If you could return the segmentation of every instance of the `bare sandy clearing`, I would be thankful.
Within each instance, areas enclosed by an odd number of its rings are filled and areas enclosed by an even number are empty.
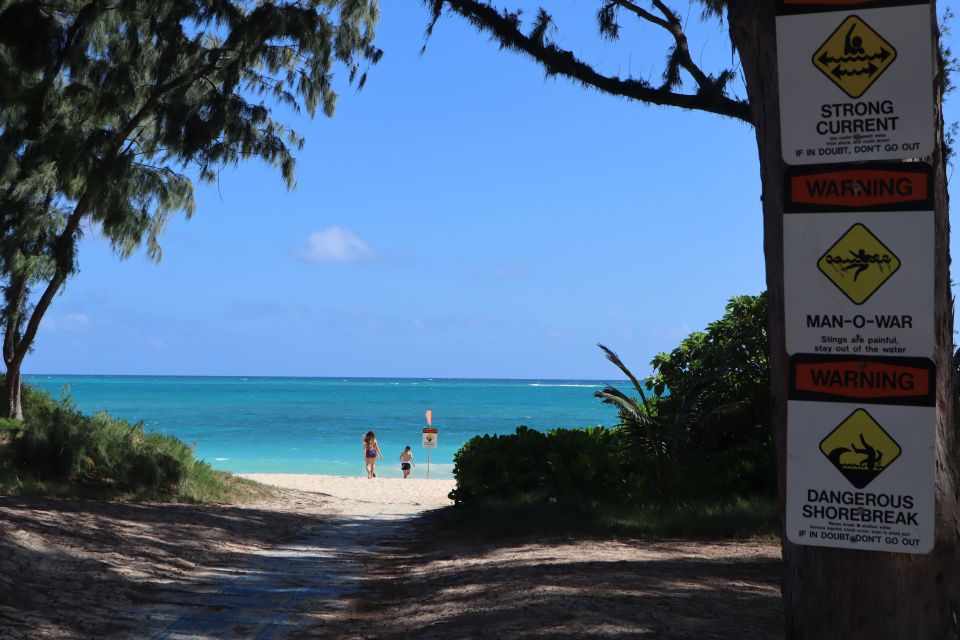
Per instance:
[[[436,527],[426,507],[444,504],[450,487],[434,481],[307,477],[270,478],[276,485],[312,487],[313,492],[276,488],[268,498],[247,506],[146,504],[0,497],[0,638],[249,638],[563,638],[779,638],[782,632],[779,547],[771,543],[616,540],[551,540],[499,545],[466,544]]]

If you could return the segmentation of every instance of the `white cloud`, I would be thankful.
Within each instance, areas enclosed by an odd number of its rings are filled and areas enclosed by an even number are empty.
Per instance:
[[[307,248],[297,251],[296,255],[301,259],[312,262],[353,262],[374,260],[377,256],[376,252],[361,238],[349,229],[335,225],[311,233],[307,239]]]
[[[44,318],[41,323],[41,329],[50,332],[77,333],[86,331],[90,328],[91,322],[87,315],[83,313],[69,313],[62,316],[49,315]]]

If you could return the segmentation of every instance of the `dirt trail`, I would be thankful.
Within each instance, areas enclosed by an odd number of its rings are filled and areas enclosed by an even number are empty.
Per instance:
[[[268,500],[247,507],[141,504],[0,497],[0,639],[82,639],[321,638],[350,639],[551,638],[577,640],[582,638],[769,639],[782,637],[779,544],[751,541],[540,540],[497,545],[468,543],[416,516],[435,505],[396,496],[392,502],[358,500],[354,495],[339,495],[278,489]]]
[[[283,638],[304,637],[297,631],[308,624],[320,638],[324,619],[337,611],[344,595],[358,588],[358,580],[372,555],[401,540],[406,520],[425,508],[411,503],[383,504],[314,493],[279,490],[268,500],[247,507],[116,503],[96,501],[24,499],[0,496],[0,638],[59,638]]]
[[[274,639],[303,637],[302,629],[308,619],[315,637],[321,637],[325,619],[338,613],[345,602],[343,597],[358,590],[364,567],[385,543],[394,543],[405,528],[404,523],[417,512],[405,507],[353,503],[341,513],[305,530],[302,536],[292,542],[252,552],[241,563],[223,570],[203,573],[189,586],[161,594],[162,601],[141,609],[147,621],[140,633],[158,640],[182,640],[198,638],[243,638]]]

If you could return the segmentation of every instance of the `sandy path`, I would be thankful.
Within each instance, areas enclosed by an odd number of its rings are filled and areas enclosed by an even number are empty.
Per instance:
[[[250,474],[241,476],[262,483],[282,488],[315,493],[330,499],[332,508],[340,515],[370,516],[381,511],[382,507],[387,513],[414,515],[428,509],[453,504],[446,496],[456,486],[453,480],[440,480],[379,478],[373,479],[303,474]]]
[[[304,475],[248,475],[250,479],[284,488],[315,493],[326,499],[325,508],[334,515],[307,529],[293,542],[255,551],[237,565],[204,574],[187,587],[169,591],[162,602],[154,604],[143,612],[147,621],[141,633],[160,640],[183,640],[199,638],[302,638],[302,627],[308,619],[315,634],[324,628],[325,620],[340,611],[343,596],[357,590],[364,576],[364,567],[384,547],[404,541],[406,522],[426,509],[450,503],[444,495],[453,487],[451,482],[419,480],[374,480]]]
[[[312,483],[312,492],[279,489],[266,499],[245,506],[211,505],[137,504],[84,500],[54,500],[0,497],[0,639],[97,638],[301,638],[304,625],[323,629],[325,618],[336,612],[341,596],[357,589],[371,556],[406,536],[406,519],[434,504],[442,504],[449,487],[438,483],[390,490],[388,486],[403,480],[357,481],[311,477],[270,480],[290,486]],[[370,499],[379,492],[393,496],[381,504]]]

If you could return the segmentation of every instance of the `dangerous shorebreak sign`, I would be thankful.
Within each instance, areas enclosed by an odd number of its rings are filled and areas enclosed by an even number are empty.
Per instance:
[[[887,2],[823,1],[782,0],[777,22],[782,148],[785,162],[797,165],[919,158],[931,154],[934,146],[934,56],[930,3],[899,2],[894,6]]]
[[[935,516],[934,482],[935,408],[790,401],[788,405],[788,440],[786,528],[788,539],[795,544],[917,554],[929,553],[933,548]]]

